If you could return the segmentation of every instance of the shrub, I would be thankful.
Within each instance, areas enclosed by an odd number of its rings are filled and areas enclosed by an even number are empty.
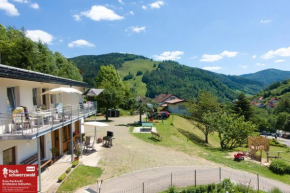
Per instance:
[[[64,173],[58,178],[58,182],[60,182],[64,180],[67,174],[65,173]]]
[[[71,167],[69,167],[68,169],[67,167],[66,173],[69,173],[71,171]]]
[[[139,72],[138,70],[136,76],[139,76],[143,74],[143,72],[139,70]]]
[[[283,193],[277,188],[273,188],[275,189],[273,189],[268,193]]]
[[[72,163],[72,167],[76,167],[79,163],[79,161],[77,160]]]
[[[133,79],[134,75],[133,77],[133,74],[129,74],[125,76],[123,80],[125,81],[128,80]]]
[[[272,172],[283,175],[284,174],[288,172],[290,166],[284,161],[282,160],[277,159],[279,160],[273,160],[275,161],[271,162],[269,170],[270,169]]]
[[[272,139],[271,141],[270,139],[270,145],[273,146],[282,147],[287,148],[287,145],[279,143],[276,139]]]

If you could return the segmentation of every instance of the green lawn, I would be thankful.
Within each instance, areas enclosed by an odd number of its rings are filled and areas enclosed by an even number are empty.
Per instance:
[[[96,183],[96,181],[100,176],[102,172],[102,171],[100,168],[96,167],[92,167],[80,165],[75,169],[72,172],[65,180],[61,185],[58,190],[57,192],[73,192],[77,190],[77,189],[91,184]]]
[[[129,88],[133,88],[135,89],[135,93],[144,97],[147,91],[146,84],[142,82],[142,79],[143,75],[137,76],[136,75],[137,71],[139,70],[143,72],[143,74],[148,70],[150,71],[157,68],[158,67],[152,68],[154,64],[157,64],[156,66],[158,66],[158,64],[158,62],[149,60],[145,60],[137,59],[138,60],[126,61],[118,71],[122,79],[127,75],[129,74],[129,72],[134,75],[134,79],[124,81]]]
[[[167,120],[162,124],[159,120],[159,123],[154,123],[154,125],[157,129],[158,133],[163,137],[162,141],[152,138],[150,134],[132,134],[138,138],[149,143],[168,147],[178,151],[181,151],[190,155],[197,155],[211,161],[225,165],[225,166],[250,172],[262,175],[263,176],[281,181],[285,183],[290,184],[290,175],[283,175],[283,176],[272,173],[268,168],[255,163],[243,161],[239,162],[233,161],[233,158],[229,158],[229,153],[238,150],[221,150],[219,147],[219,139],[216,133],[209,136],[209,145],[204,143],[204,138],[203,134],[199,129],[195,128],[193,124],[189,121],[181,117],[173,115]],[[286,152],[286,148],[272,147],[271,145],[270,151],[281,151]],[[281,154],[282,158],[290,160],[290,153]],[[132,131],[133,127],[129,130]],[[247,150],[245,147],[243,150]]]

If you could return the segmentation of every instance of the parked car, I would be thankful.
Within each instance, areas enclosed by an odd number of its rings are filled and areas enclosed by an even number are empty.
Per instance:
[[[167,111],[162,111],[159,113],[165,113],[167,116],[168,119],[170,117],[170,113]]]
[[[164,112],[158,112],[160,113],[155,113],[150,117],[148,118],[159,119],[157,120],[167,119],[168,117],[168,115]]]

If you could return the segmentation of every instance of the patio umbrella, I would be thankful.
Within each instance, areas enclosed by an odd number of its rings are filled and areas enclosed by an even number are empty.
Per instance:
[[[43,93],[42,94],[42,95],[49,94],[61,94],[62,98],[62,104],[63,102],[63,93],[73,93],[80,94],[81,96],[82,92],[76,89],[69,87],[58,87],[60,88],[55,88],[47,91]]]
[[[73,88],[63,87],[58,87],[60,88],[55,88],[50,90],[43,93],[42,94],[42,95],[47,94],[56,94],[69,93],[73,93],[80,94],[81,96],[82,92],[78,90]]]
[[[95,121],[93,122],[85,122],[84,125],[87,126],[94,126],[95,127],[94,134],[94,142],[95,144],[96,132],[96,127],[103,127],[110,126],[108,124],[100,122]]]
[[[87,90],[87,91],[83,93],[83,95],[90,96],[97,96],[105,89],[91,89]]]

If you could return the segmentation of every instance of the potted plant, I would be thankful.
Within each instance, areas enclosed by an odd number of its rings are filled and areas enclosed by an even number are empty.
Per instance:
[[[73,159],[76,161],[79,160],[80,154],[81,156],[81,151],[80,150],[76,150],[75,152],[75,156],[77,156]]]
[[[52,161],[53,163],[56,162],[56,156],[58,152],[58,148],[55,147],[50,149],[52,154]]]

